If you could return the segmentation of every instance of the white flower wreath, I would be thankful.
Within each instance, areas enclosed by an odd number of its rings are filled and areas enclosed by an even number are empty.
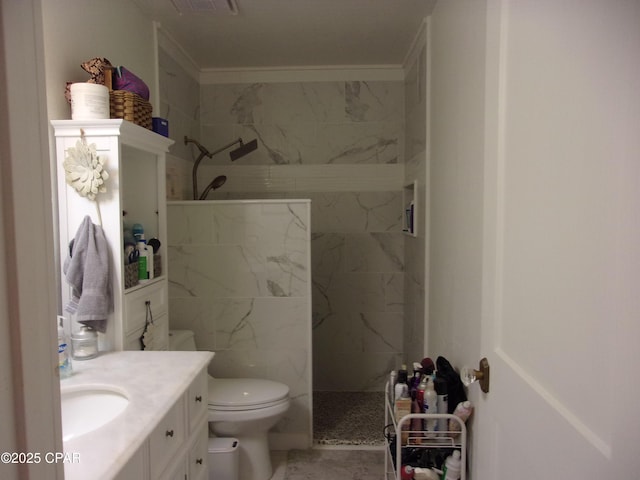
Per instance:
[[[96,144],[87,145],[83,138],[77,141],[75,149],[72,147],[67,150],[67,155],[63,164],[67,184],[73,187],[81,196],[89,198],[91,200],[95,200],[97,193],[106,193],[106,187],[104,183],[109,177],[108,173],[104,168],[105,159],[98,156],[96,150]]]

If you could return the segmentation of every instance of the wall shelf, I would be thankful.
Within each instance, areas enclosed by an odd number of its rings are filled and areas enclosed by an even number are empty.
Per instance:
[[[121,119],[104,119],[100,120],[51,120],[56,141],[58,210],[60,253],[61,263],[68,254],[68,247],[84,217],[89,216],[95,224],[101,224],[109,247],[111,287],[114,311],[108,316],[106,333],[100,336],[100,350],[136,350],[141,348],[140,338],[144,330],[148,313],[152,314],[156,332],[150,349],[166,349],[168,342],[168,295],[165,172],[165,156],[173,141],[142,127]],[[67,184],[63,166],[68,150],[83,140],[89,145],[95,145],[97,155],[104,159],[109,176],[105,183],[107,192],[98,194],[95,202],[80,195]],[[143,224],[146,238],[156,237],[161,243],[161,254],[154,256],[158,262],[160,274],[144,283],[128,287],[125,279],[127,259],[124,248],[124,234],[125,224]],[[61,274],[61,293],[63,304],[67,303],[71,295],[70,288]]]

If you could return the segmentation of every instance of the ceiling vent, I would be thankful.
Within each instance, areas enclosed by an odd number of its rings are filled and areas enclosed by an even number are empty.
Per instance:
[[[200,15],[204,14],[211,15],[238,15],[238,9],[236,0],[170,0],[177,12],[181,15],[195,14]]]

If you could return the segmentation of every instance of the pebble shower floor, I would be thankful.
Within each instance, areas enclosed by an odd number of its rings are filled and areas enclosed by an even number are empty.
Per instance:
[[[384,422],[384,392],[314,392],[313,402],[314,444],[319,445],[353,445],[378,447],[386,444],[383,434]]]

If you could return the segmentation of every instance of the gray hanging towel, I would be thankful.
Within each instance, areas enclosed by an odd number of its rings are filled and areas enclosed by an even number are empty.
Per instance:
[[[75,236],[69,246],[69,254],[64,263],[63,270],[66,279],[72,288],[72,296],[65,308],[68,313],[76,314],[76,320],[81,323],[103,333],[106,331],[106,324],[107,318],[113,306],[112,302],[109,254],[107,242],[102,227],[93,224],[89,216],[85,216]]]

